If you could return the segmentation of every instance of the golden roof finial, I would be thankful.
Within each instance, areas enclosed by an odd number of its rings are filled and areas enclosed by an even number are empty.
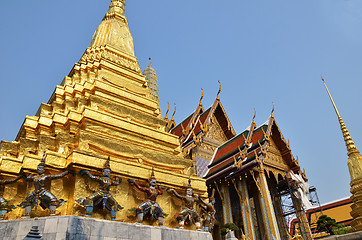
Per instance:
[[[328,94],[333,106],[338,118],[343,135],[346,146],[347,147],[348,155],[349,156],[354,153],[359,153],[350,135],[349,131],[348,131],[344,122],[342,118],[339,113],[337,108],[330,93],[323,77],[322,75],[321,78],[323,82]]]
[[[271,116],[273,117],[273,113],[275,109],[275,105],[273,101],[272,100],[273,106],[273,108],[271,112]]]
[[[174,119],[174,116],[176,112],[176,103],[174,103],[175,108],[174,109],[173,116],[172,114],[172,119]]]
[[[165,115],[164,120],[168,120],[168,116],[167,115],[169,111],[169,101],[168,103],[168,107]]]
[[[202,105],[202,100],[204,96],[204,92],[203,88],[201,88],[202,92],[202,96],[200,97],[200,101],[199,105]]]
[[[148,67],[151,67],[151,57],[149,57],[149,60]]]
[[[218,79],[219,87],[219,89],[217,95],[217,99],[219,99],[219,95],[221,92],[221,83]]]
[[[109,8],[108,13],[117,13],[123,16],[124,16],[125,8],[125,0],[111,0],[111,2]]]

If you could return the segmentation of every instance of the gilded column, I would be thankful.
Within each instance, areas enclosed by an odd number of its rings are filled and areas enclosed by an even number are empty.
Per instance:
[[[244,178],[237,182],[238,184],[238,190],[240,191],[241,195],[241,206],[245,235],[248,237],[246,238],[252,240],[256,239],[255,235],[255,231],[253,221],[252,212],[250,207],[248,190],[247,188],[246,181]]]
[[[278,195],[276,187],[271,189],[272,195],[272,196],[275,208],[276,216],[278,223],[279,229],[283,239],[288,239],[289,234],[288,227],[288,226],[283,215],[283,211],[282,206],[281,199]]]
[[[224,224],[227,223],[231,223],[233,222],[231,208],[231,202],[228,185],[224,184],[221,187],[221,192],[223,196],[223,216]]]
[[[260,202],[263,213],[263,220],[265,225],[266,233],[268,237],[268,239],[273,240],[281,240],[280,236],[277,223],[272,201],[269,190],[265,174],[263,169],[261,168],[258,173],[257,178],[257,183],[261,184],[258,187],[261,194],[260,198]]]
[[[302,204],[299,198],[292,196],[293,204],[296,211],[296,213],[298,220],[301,233],[302,236],[304,240],[313,240],[312,234],[310,229],[309,225],[304,209],[302,208]]]

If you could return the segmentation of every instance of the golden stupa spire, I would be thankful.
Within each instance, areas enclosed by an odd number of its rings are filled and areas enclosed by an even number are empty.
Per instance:
[[[324,80],[322,76],[322,80],[324,84],[332,103],[339,120],[340,125],[348,153],[348,159],[347,163],[351,180],[350,185],[351,186],[350,191],[352,195],[351,199],[353,202],[352,207],[351,205],[352,210],[350,213],[353,219],[350,224],[352,228],[352,232],[362,231],[362,204],[361,206],[362,200],[362,156],[356,147],[346,127],[342,118],[339,113],[330,93]]]
[[[330,99],[333,105],[335,111],[338,117],[338,118],[343,135],[345,143],[347,148],[348,154],[348,156],[355,153],[359,154],[359,152],[356,147],[344,122],[341,116],[340,115],[338,110],[329,91],[327,86],[324,80],[323,76],[321,77],[326,89]]]
[[[108,14],[116,14],[124,17],[125,7],[125,0],[111,0],[111,3],[109,7]]]
[[[124,14],[125,12],[125,0],[111,0],[108,12],[107,12],[98,28],[94,34],[91,42],[90,47],[97,47],[110,46],[125,53],[134,57],[134,50],[133,39],[128,27],[128,23],[126,18]]]

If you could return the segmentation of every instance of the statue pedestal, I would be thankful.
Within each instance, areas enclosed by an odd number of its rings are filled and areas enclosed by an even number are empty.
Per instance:
[[[106,240],[160,240],[179,239],[212,240],[212,237],[210,233],[163,227],[156,227],[145,225],[139,225],[128,223],[126,223],[74,216],[55,216],[51,217],[10,220],[0,221],[0,239],[23,239],[29,232],[32,226],[38,226],[42,239],[47,240]]]
[[[226,235],[226,239],[229,240],[238,240],[235,236],[234,232],[232,231],[228,231]]]

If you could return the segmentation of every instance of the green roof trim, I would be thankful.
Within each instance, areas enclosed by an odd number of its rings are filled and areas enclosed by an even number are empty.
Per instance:
[[[221,171],[221,170],[230,166],[234,164],[234,161],[232,161],[230,162],[225,165],[218,168],[207,174],[204,178],[207,178],[211,176],[212,174],[213,176],[215,172]],[[251,156],[244,161],[247,162],[254,160],[256,158],[255,154]],[[260,151],[257,153],[259,156]]]
[[[237,148],[224,155],[219,158],[212,163],[210,164],[210,168],[211,167],[218,164],[219,163],[223,161],[221,160],[223,160],[233,155],[234,155],[239,152],[239,149]],[[245,146],[244,142],[243,145],[239,148],[242,149],[245,147]]]
[[[173,128],[169,131],[171,132],[177,128],[183,123],[193,116],[194,113],[193,113],[190,115],[185,119]]]
[[[243,136],[244,133],[245,137],[247,137],[247,135],[249,132],[249,130],[246,130],[243,132],[231,139],[227,142],[221,145],[218,149],[219,150],[225,147],[233,142]]]
[[[210,107],[202,113],[200,114],[200,118],[201,117],[205,114],[211,110],[211,107]]]

